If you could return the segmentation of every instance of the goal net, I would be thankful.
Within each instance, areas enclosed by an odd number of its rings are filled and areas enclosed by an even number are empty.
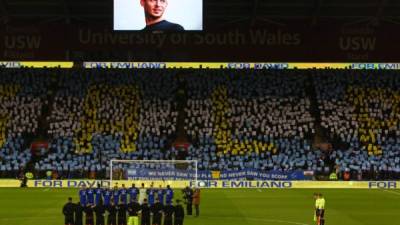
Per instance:
[[[157,187],[161,186],[165,187],[168,185],[172,188],[183,188],[187,186],[197,187],[198,179],[197,161],[193,160],[110,160],[110,186],[121,186],[123,183],[127,188],[134,184],[138,187],[143,183],[147,187],[152,186]]]

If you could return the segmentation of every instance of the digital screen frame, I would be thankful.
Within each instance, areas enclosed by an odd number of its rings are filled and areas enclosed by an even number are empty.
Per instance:
[[[193,31],[202,31],[204,28],[204,17],[203,10],[204,0],[113,0],[113,27],[114,31],[161,31],[170,32]]]

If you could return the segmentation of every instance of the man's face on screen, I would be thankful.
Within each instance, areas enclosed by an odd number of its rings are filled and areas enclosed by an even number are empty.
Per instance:
[[[153,19],[157,19],[162,17],[166,8],[168,4],[167,0],[141,0],[141,4],[143,7],[145,11],[146,17],[149,17]]]

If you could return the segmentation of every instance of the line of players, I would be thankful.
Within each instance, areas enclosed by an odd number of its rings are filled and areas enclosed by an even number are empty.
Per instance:
[[[123,183],[121,188],[118,188],[117,184],[113,189],[109,188],[102,188],[98,187],[94,189],[92,188],[82,188],[79,192],[79,197],[81,206],[94,205],[99,205],[101,201],[103,205],[107,207],[113,203],[115,205],[126,205],[135,201],[136,200],[139,204],[143,204],[145,198],[150,206],[154,205],[157,198],[161,204],[166,205],[172,204],[172,201],[174,196],[174,192],[168,184],[166,190],[161,186],[157,189],[153,187],[153,185],[146,189],[143,182],[141,188],[137,188],[134,183],[131,188],[126,188]]]
[[[137,188],[133,183],[131,188],[126,188],[123,183],[121,189],[116,185],[113,189],[109,188],[82,188],[79,192],[79,196],[80,202],[76,204],[72,204],[72,199],[64,206],[63,211],[66,225],[83,225],[83,211],[85,214],[85,225],[138,225],[139,223],[138,216],[141,215],[141,225],[174,225],[182,225],[184,218],[184,210],[178,199],[175,205],[172,204],[174,196],[174,192],[168,184],[166,190],[160,186],[157,190],[153,185],[146,189],[143,183],[141,188]],[[108,212],[107,219],[107,223],[105,223],[105,213]],[[96,222],[93,216],[96,215]]]

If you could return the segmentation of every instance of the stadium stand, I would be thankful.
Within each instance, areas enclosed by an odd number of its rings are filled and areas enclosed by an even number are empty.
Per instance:
[[[186,110],[187,115],[186,122],[186,129],[195,147],[190,150],[191,159],[201,159],[199,168],[215,170],[240,170],[246,168],[253,168],[267,170],[280,170],[313,169],[313,165],[307,165],[306,160],[315,160],[318,155],[317,151],[312,151],[309,140],[313,133],[313,119],[309,111],[311,101],[305,96],[304,85],[304,77],[293,74],[282,75],[279,71],[273,72],[246,72],[240,73],[231,71],[223,74],[219,70],[212,74],[192,76],[188,78],[188,93],[189,97]]]
[[[21,171],[31,159],[31,154],[29,148],[30,141],[36,136],[39,130],[39,120],[48,95],[46,87],[50,84],[49,74],[45,72],[37,74],[29,70],[10,70],[1,70],[0,75],[0,143],[0,171],[3,175],[7,174],[12,177],[17,177]]]
[[[165,70],[2,70],[0,81],[1,115],[0,126],[0,171],[3,177],[13,177],[26,168],[35,169],[35,177],[44,177],[47,171],[53,171],[53,178],[107,178],[109,161],[113,159],[181,159],[180,150],[173,145],[174,140],[187,138],[190,144],[183,159],[199,160],[199,170],[229,170],[236,171],[248,169],[283,171],[306,170],[325,175],[335,170],[342,179],[344,173],[350,173],[352,179],[392,179],[400,177],[399,89],[400,79],[392,73],[338,70],[312,70],[306,71],[286,70],[244,71],[224,70],[201,70],[195,71]],[[48,150],[37,156],[32,155],[29,146],[33,140],[44,139],[50,143]],[[318,138],[332,144],[332,148],[322,148],[316,144]]]
[[[399,121],[400,117],[399,110],[400,97],[399,92],[400,80],[397,74],[392,72],[386,71],[373,72],[339,71],[330,71],[316,72],[314,78],[321,115],[321,124],[328,132],[335,146],[335,150],[331,156],[339,170],[339,174],[346,172],[351,172],[353,179],[361,175],[365,178],[378,179],[389,179],[395,177],[399,177],[400,167],[400,153],[399,149],[400,143],[400,126]]]
[[[174,80],[174,74],[164,74],[164,72],[142,71],[140,73],[119,71],[111,72],[86,72],[76,74],[67,74],[60,79],[52,107],[52,113],[48,118],[50,125],[49,134],[53,137],[49,155],[36,163],[35,167],[42,174],[49,170],[56,168],[60,176],[85,176],[96,173],[104,177],[107,168],[111,159],[162,159],[169,156],[161,153],[166,147],[167,143],[175,135],[175,125],[177,118],[176,108],[173,100],[176,87]]]

